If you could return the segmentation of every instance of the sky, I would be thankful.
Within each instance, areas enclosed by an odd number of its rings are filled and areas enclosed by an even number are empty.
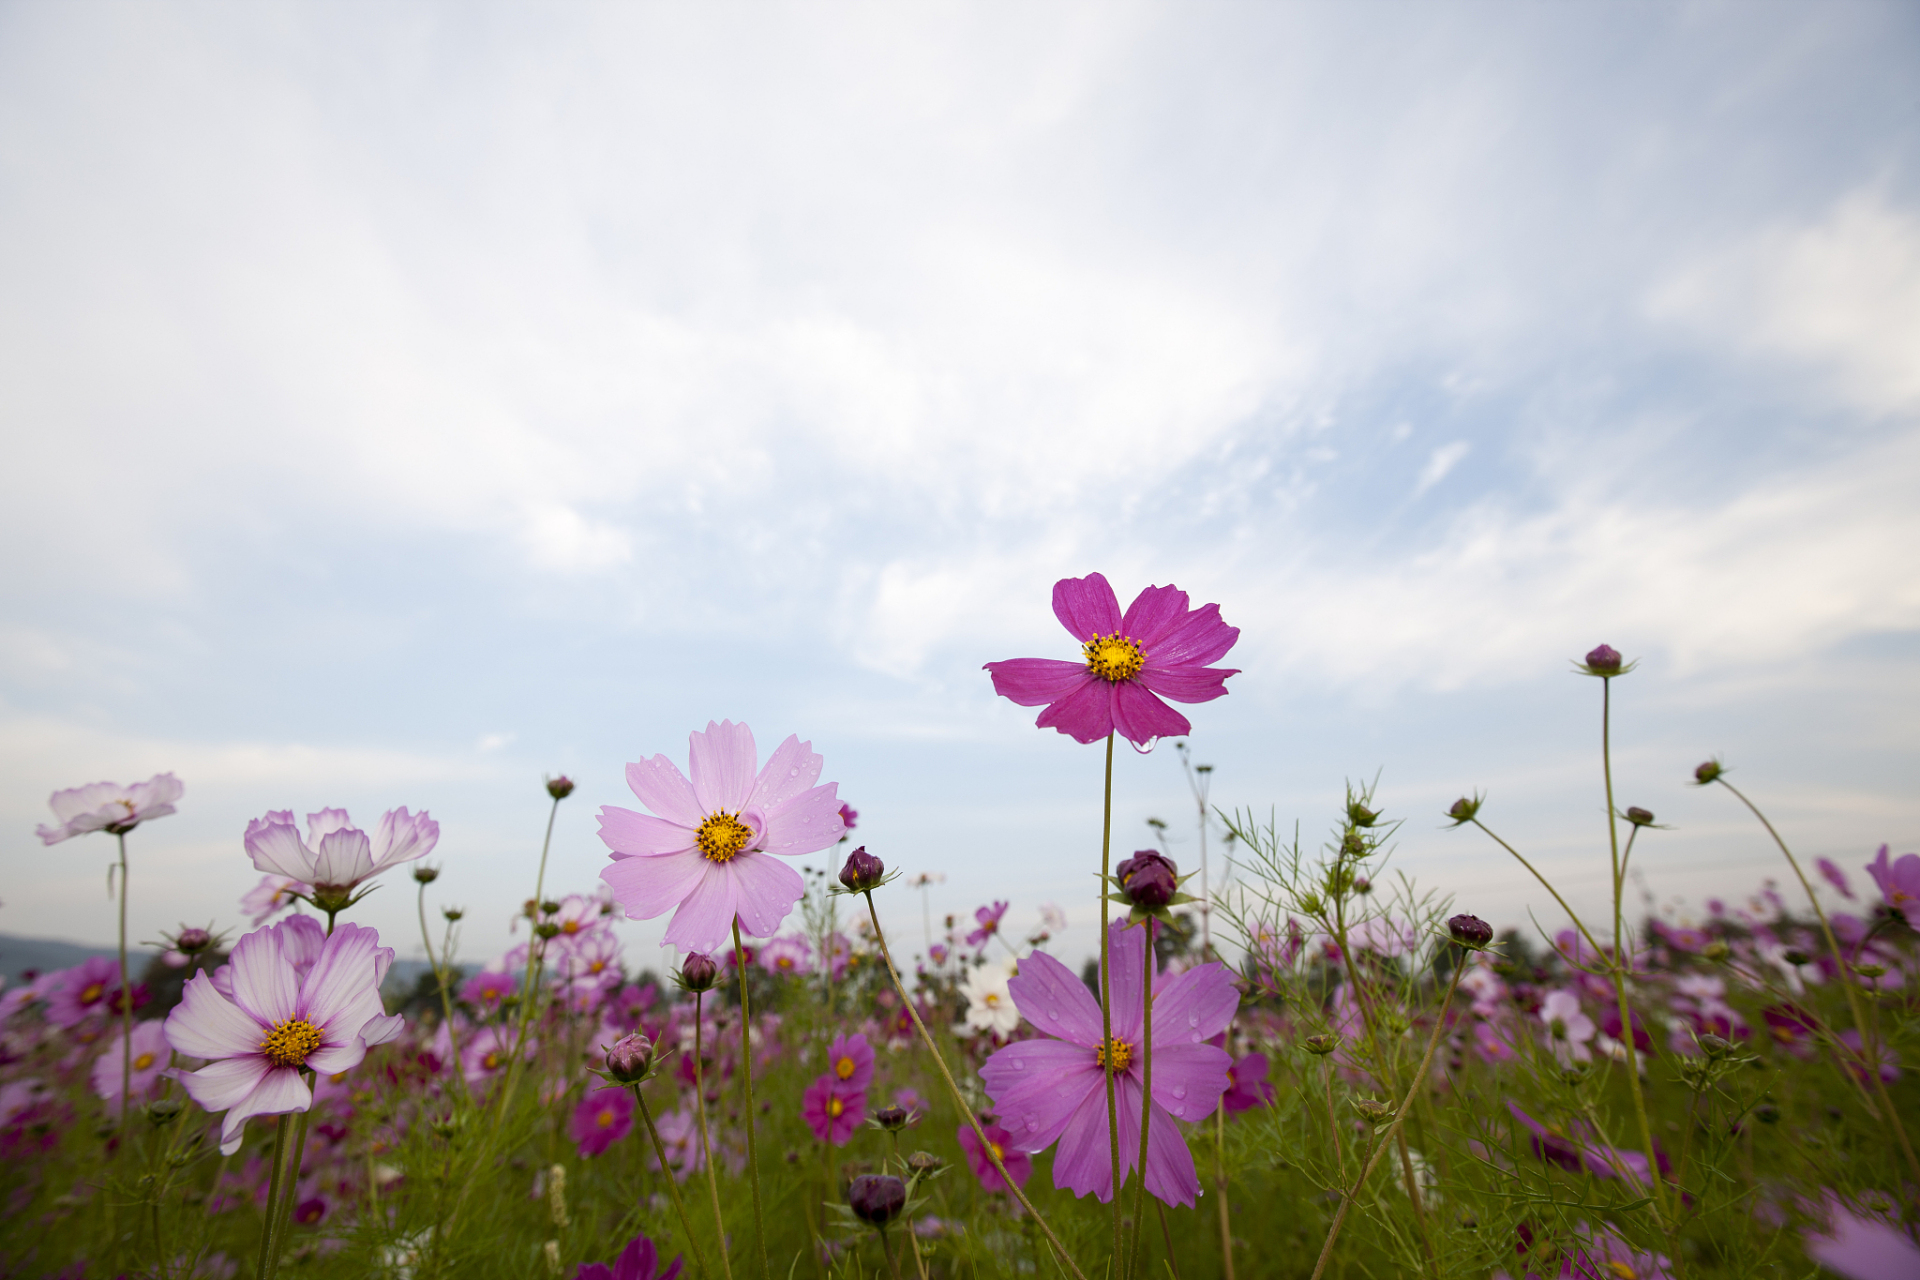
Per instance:
[[[1858,869],[1881,843],[1920,848],[1920,11],[1905,3],[1101,4],[0,4],[0,280],[0,932],[109,942],[108,837],[40,846],[51,790],[172,770],[187,786],[179,812],[129,837],[134,939],[186,922],[239,926],[246,822],[270,810],[427,808],[443,828],[427,907],[465,906],[463,959],[496,956],[535,874],[553,772],[580,783],[555,818],[550,887],[595,885],[600,805],[636,806],[622,772],[717,718],[812,741],[876,855],[939,886],[885,891],[883,918],[918,946],[924,919],[1005,898],[1016,931],[1060,903],[1069,956],[1093,946],[1103,759],[993,696],[983,662],[1078,653],[1048,608],[1053,581],[1100,570],[1122,593],[1173,582],[1241,628],[1228,697],[1188,710],[1215,803],[1324,841],[1349,781],[1370,781],[1398,832],[1392,866],[1499,925],[1556,924],[1547,896],[1495,844],[1441,816],[1464,793],[1587,912],[1607,891],[1598,686],[1570,663],[1602,640],[1641,664],[1613,687],[1616,796],[1661,818],[1634,858],[1663,910],[1747,897],[1786,865],[1730,794],[1688,786],[1694,764],[1718,754],[1799,853]],[[1150,844],[1152,816],[1190,870],[1198,815],[1174,750],[1119,758],[1112,820],[1119,853]],[[355,916],[416,957],[414,883],[394,876]],[[623,925],[633,966],[660,965],[660,920]]]

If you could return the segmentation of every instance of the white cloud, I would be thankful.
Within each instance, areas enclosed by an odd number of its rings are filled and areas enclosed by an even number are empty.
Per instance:
[[[1444,479],[1459,462],[1467,455],[1471,448],[1470,443],[1462,440],[1449,443],[1433,450],[1415,485],[1414,497],[1423,494]]]

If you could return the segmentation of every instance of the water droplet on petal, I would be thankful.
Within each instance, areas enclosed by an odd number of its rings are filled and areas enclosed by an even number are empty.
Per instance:
[[[1196,1030],[1190,1036],[1190,1043],[1198,1043],[1203,1039]]]
[[[1026,1065],[1023,1059],[1015,1056],[1011,1061],[1012,1068],[1017,1071],[1024,1071]]]
[[[1197,1027],[1199,1021],[1197,1012],[1189,1012],[1188,1022],[1190,1027]]]
[[[1172,1096],[1177,1099],[1184,1099],[1187,1095],[1187,1088],[1183,1085],[1173,1087]]]
[[[1049,1009],[1047,1012],[1048,1019],[1052,1021],[1057,1021],[1059,1016],[1057,1011]]]

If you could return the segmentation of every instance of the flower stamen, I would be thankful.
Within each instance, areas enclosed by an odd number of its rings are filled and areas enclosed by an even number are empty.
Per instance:
[[[1092,639],[1082,644],[1089,672],[1110,682],[1129,680],[1137,676],[1144,663],[1146,654],[1129,638],[1117,633],[1106,637],[1096,633]]]
[[[1129,1068],[1134,1051],[1130,1044],[1115,1037],[1108,1041],[1107,1045],[1096,1048],[1096,1063],[1104,1068],[1107,1064],[1110,1049],[1114,1074],[1123,1073]]]
[[[276,1067],[302,1067],[308,1056],[320,1048],[323,1040],[322,1031],[304,1019],[290,1019],[277,1022],[272,1030],[262,1041],[260,1047],[263,1054]]]
[[[696,845],[703,857],[711,862],[723,864],[738,856],[752,840],[754,833],[752,828],[739,820],[737,814],[723,811],[708,816],[700,825],[696,832]]]

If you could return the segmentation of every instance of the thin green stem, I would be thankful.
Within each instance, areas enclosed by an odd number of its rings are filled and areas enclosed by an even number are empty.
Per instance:
[[[1320,1280],[1326,1269],[1349,1208],[1359,1196],[1380,1159],[1396,1136],[1413,1102],[1414,1095],[1424,1082],[1439,1040],[1444,1032],[1451,1003],[1465,969],[1465,965],[1457,965],[1422,1058],[1404,1099],[1392,1118],[1388,1132],[1375,1143],[1371,1154],[1350,1191],[1344,1194],[1310,1280]]]
[[[1112,1005],[1109,930],[1110,907],[1109,903],[1113,773],[1115,734],[1110,731],[1106,742],[1103,811],[1102,865],[1099,883],[1100,909],[1100,993],[1102,1024],[1101,1056],[1103,1060],[1106,1102],[1109,1122],[1114,1259],[1111,1274],[1117,1277],[1124,1274],[1125,1253],[1122,1222],[1121,1175],[1112,1028]]]
[[[696,1113],[701,1145],[702,1160],[709,1188],[716,1229],[717,1246],[725,1280],[731,1280],[731,1268],[723,1217],[709,1135],[703,1077],[703,993],[696,992],[695,1046],[694,1065],[696,1089]]]
[[[635,1083],[631,1087],[638,1108],[654,1147],[657,1159],[682,1228],[688,1242],[688,1251],[693,1254],[696,1266],[702,1275],[711,1275],[697,1242],[677,1181],[669,1164],[665,1150],[639,1084]]]
[[[277,1275],[282,1257],[286,1250],[286,1237],[290,1228],[290,1221],[298,1191],[298,1184],[311,1111],[311,1107],[299,1113],[295,1126],[296,1138],[283,1187],[274,1246],[268,1261],[267,1280]],[[304,1073],[311,1093],[313,1073]]]
[[[119,890],[119,927],[118,950],[121,1014],[123,1035],[122,1056],[122,1087],[120,1097],[120,1126],[126,1128],[130,1099],[131,1077],[131,1030],[132,990],[129,977],[127,950],[128,869],[124,831],[115,832],[118,846]]]
[[[737,915],[732,928],[740,996],[742,1062],[748,1166],[757,1241],[764,1280],[772,1280],[767,1254],[761,1191],[755,1147],[755,1107],[753,1091],[753,1068],[751,1038],[751,1019],[748,990],[747,964]]]
[[[1223,1103],[1215,1108],[1214,1131],[1215,1179],[1224,1276],[1226,1280],[1235,1280],[1229,1205],[1227,1192],[1228,1184],[1224,1155],[1224,1128],[1225,1108]],[[1169,1258],[1173,1255],[1169,1242]],[[1164,1206],[1162,1216],[1164,1229]]]
[[[449,924],[449,948],[443,948],[441,956],[437,957],[431,939],[424,907],[426,885],[423,881],[419,886],[417,901],[419,920],[425,949],[436,980],[443,1009],[443,1022],[449,1039],[449,1061],[458,1065],[461,1060],[449,989],[449,970],[445,966],[449,964],[451,928]],[[471,1099],[463,1070],[457,1070],[453,1073],[463,1097]]]
[[[1149,1151],[1149,1130],[1152,1108],[1152,989],[1157,965],[1153,947],[1155,920],[1149,916],[1145,922],[1146,938],[1143,971],[1143,997],[1142,1092],[1140,1157],[1138,1166],[1139,1182],[1135,1195],[1133,1247],[1131,1251],[1129,1270],[1137,1271],[1144,1232],[1145,1182]]]
[[[1063,1265],[1078,1280],[1087,1280],[1052,1229],[1038,1212],[1021,1187],[1007,1171],[997,1148],[986,1136],[974,1110],[961,1092],[903,983],[891,956],[869,891],[865,895],[875,939],[894,985],[910,1018],[958,1108],[973,1130],[982,1150],[1010,1192],[1043,1233]]]
[[[283,1113],[277,1120],[273,1151],[270,1161],[269,1193],[265,1210],[262,1240],[256,1268],[256,1280],[267,1280],[269,1258],[273,1249],[278,1203],[281,1191],[287,1131],[291,1116]]]

